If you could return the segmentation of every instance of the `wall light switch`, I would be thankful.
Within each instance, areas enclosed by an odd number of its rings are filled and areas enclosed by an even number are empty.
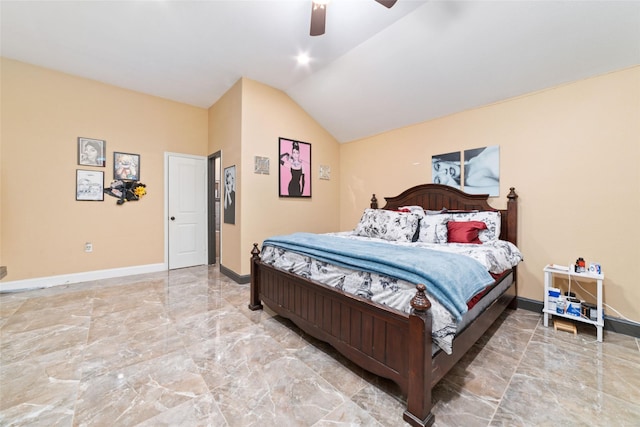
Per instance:
[[[86,243],[85,244],[85,252],[87,252],[88,253],[93,251],[93,247],[92,243],[88,242]]]

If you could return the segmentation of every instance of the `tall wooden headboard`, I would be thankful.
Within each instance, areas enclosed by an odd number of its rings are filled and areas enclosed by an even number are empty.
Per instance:
[[[501,228],[500,239],[509,241],[517,246],[517,200],[518,196],[512,186],[507,196],[508,200],[506,209],[496,209],[490,206],[488,202],[489,194],[469,194],[450,186],[439,184],[422,184],[408,189],[394,197],[385,197],[386,204],[381,209],[395,210],[403,206],[420,206],[428,210],[440,210],[444,208],[451,210],[464,210],[499,211],[501,218]],[[371,208],[378,209],[378,201],[374,193],[371,202]]]

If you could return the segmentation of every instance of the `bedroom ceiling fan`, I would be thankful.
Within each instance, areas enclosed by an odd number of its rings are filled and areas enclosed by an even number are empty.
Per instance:
[[[310,36],[316,36],[321,35],[325,33],[326,10],[329,0],[312,0],[312,7],[310,31]],[[378,3],[388,8],[390,8],[395,4],[397,0],[374,0]]]

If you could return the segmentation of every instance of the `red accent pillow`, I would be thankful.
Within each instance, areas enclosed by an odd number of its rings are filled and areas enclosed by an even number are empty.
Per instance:
[[[487,229],[487,225],[481,221],[472,221],[462,222],[451,221],[447,222],[448,236],[448,243],[465,243],[482,244],[482,242],[479,238],[479,231],[482,230]]]

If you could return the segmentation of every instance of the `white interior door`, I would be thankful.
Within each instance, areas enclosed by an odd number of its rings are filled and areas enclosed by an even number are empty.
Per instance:
[[[170,154],[168,160],[168,269],[174,269],[206,264],[207,260],[207,188],[206,173],[207,161],[206,157],[185,156]]]

